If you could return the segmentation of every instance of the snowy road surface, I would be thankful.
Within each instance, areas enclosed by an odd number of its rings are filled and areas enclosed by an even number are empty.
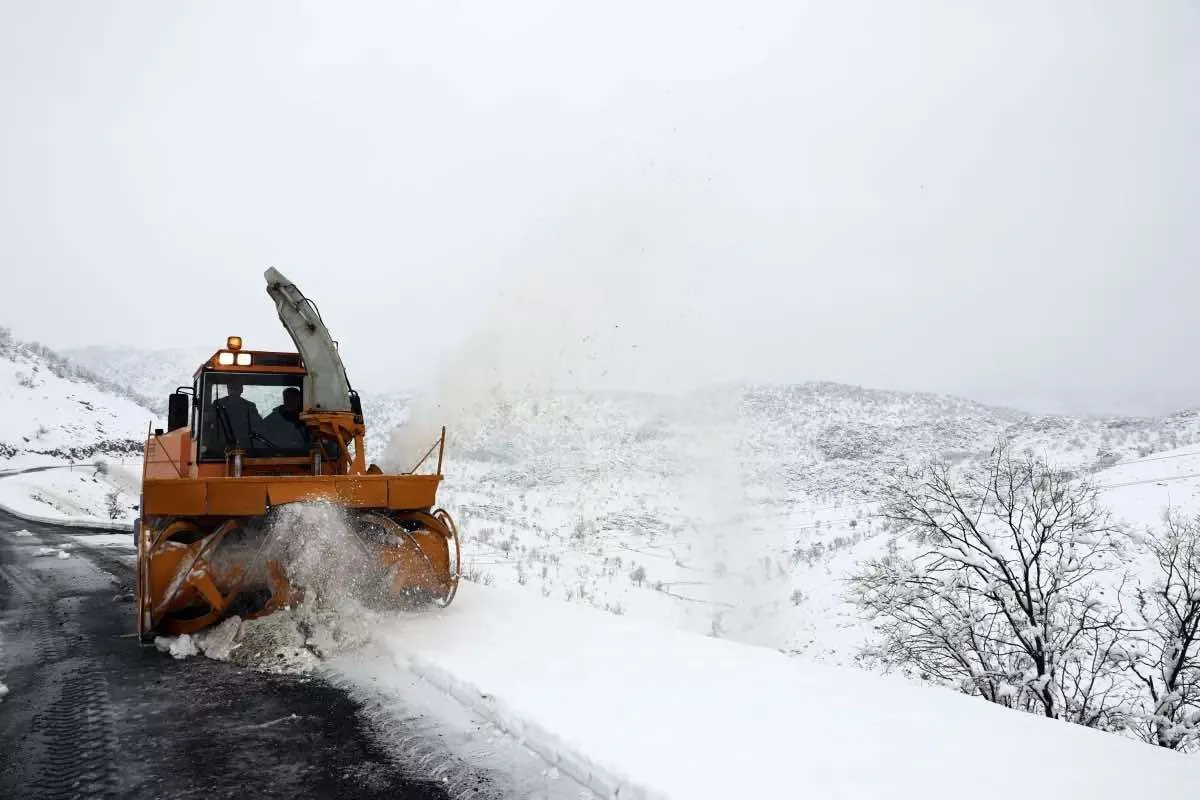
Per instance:
[[[370,732],[357,704],[344,691],[317,680],[284,675],[268,675],[205,659],[174,660],[152,648],[141,648],[132,634],[132,558],[110,539],[92,546],[80,532],[25,522],[0,513],[0,681],[9,691],[0,702],[0,798],[105,796],[126,798],[201,797],[332,797],[381,798],[496,797],[491,776],[463,767],[430,742],[409,743],[409,752],[420,754],[421,764],[405,763],[403,750],[383,746]],[[67,553],[67,558],[36,556],[41,549]],[[429,775],[434,771],[455,776],[450,784]]]

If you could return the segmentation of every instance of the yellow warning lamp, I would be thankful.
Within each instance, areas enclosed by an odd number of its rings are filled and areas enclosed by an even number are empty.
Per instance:
[[[239,336],[229,336],[227,339],[227,349],[233,351],[237,351],[241,349],[242,345],[242,338]]]

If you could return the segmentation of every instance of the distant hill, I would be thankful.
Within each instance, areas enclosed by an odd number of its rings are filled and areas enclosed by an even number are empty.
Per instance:
[[[138,395],[148,398],[154,407],[165,412],[168,395],[181,385],[191,385],[193,373],[203,361],[211,356],[214,348],[191,348],[145,349],[130,347],[90,346],[63,350],[65,356],[103,378],[127,387]]]

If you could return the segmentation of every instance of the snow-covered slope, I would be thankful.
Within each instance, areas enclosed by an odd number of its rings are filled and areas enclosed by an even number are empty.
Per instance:
[[[212,355],[216,347],[176,348],[151,350],[134,347],[89,346],[64,350],[64,355],[95,373],[124,386],[150,399],[154,407],[165,409],[168,395],[181,385],[191,386],[193,373],[201,363]]]
[[[149,424],[158,416],[143,398],[82,368],[43,346],[17,341],[5,329],[0,332],[0,504],[25,513],[52,518],[69,517],[127,520],[136,512],[141,451]],[[16,474],[28,468],[49,470]],[[81,466],[103,461],[103,467]]]
[[[1110,468],[1096,474],[1095,479],[1102,488],[1102,499],[1126,522],[1135,526],[1158,526],[1161,522],[1163,512],[1169,508],[1190,515],[1200,514],[1200,446],[1193,445],[1168,451],[1160,452]]]
[[[960,459],[982,458],[1002,438],[1084,473],[1164,448],[1200,441],[1200,424],[1193,411],[1156,419],[1036,417],[950,397],[875,391],[833,384],[719,387],[683,396],[610,393],[494,397],[474,413],[451,418],[442,497],[465,530],[467,572],[478,581],[520,585],[536,593],[668,623],[695,632],[712,633],[849,664],[867,634],[853,609],[842,600],[843,579],[856,565],[888,544],[872,514],[879,489],[894,469],[937,454]],[[393,465],[411,467],[423,448],[391,451]]]
[[[148,424],[156,413],[141,402],[141,398],[91,374],[45,348],[15,340],[5,331],[0,330],[0,432],[0,457],[9,458],[22,454],[82,459],[101,454],[115,455],[139,452],[143,444]]]
[[[1184,796],[1200,776],[1194,762],[1177,754],[1065,723],[1005,709],[943,689],[921,687],[853,670],[801,662],[772,651],[654,627],[582,608],[469,585],[448,611],[396,619],[376,635],[382,654],[374,665],[354,662],[342,669],[369,691],[390,686],[402,694],[408,670],[440,686],[520,738],[554,764],[606,796],[696,800],[735,797],[910,798],[957,800],[965,796],[1008,800],[1014,793],[1012,781],[991,779],[999,765],[1020,765],[1021,780],[1046,796],[1083,799],[1135,796]]]

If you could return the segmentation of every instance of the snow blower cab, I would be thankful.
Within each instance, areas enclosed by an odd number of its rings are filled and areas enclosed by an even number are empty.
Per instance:
[[[144,642],[159,634],[196,633],[236,614],[247,619],[263,616],[297,600],[304,590],[289,565],[289,528],[283,511],[300,503],[334,507],[350,533],[344,544],[362,557],[352,579],[366,587],[369,596],[407,607],[449,604],[457,588],[460,562],[457,531],[449,513],[435,507],[436,490],[441,480],[445,429],[412,471],[388,475],[375,465],[366,466],[366,428],[359,398],[351,387],[338,351],[314,304],[277,270],[266,270],[267,290],[298,353],[249,351],[235,335],[194,373],[192,387],[182,387],[169,397],[167,430],[153,430],[145,446],[141,515],[135,524],[137,551],[137,629]],[[431,473],[417,473],[437,450],[436,469]]]

